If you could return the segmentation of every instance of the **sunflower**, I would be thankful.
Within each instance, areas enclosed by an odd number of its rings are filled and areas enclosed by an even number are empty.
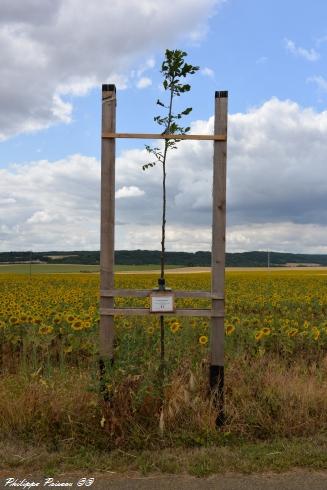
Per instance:
[[[208,337],[205,335],[201,335],[199,338],[199,344],[202,345],[206,345],[208,342]]]
[[[39,334],[43,335],[47,335],[52,333],[53,331],[53,327],[49,325],[45,326],[46,325],[39,327]]]
[[[76,320],[72,322],[71,327],[73,330],[78,331],[83,329],[84,327],[83,322],[80,320]]]
[[[291,329],[287,331],[287,335],[290,337],[295,337],[298,333],[298,329],[296,328],[291,328]]]
[[[153,335],[154,331],[154,327],[153,326],[149,326],[147,329],[147,334],[149,335]]]
[[[270,335],[271,331],[271,329],[267,327],[263,327],[265,328],[262,328],[261,333],[262,331],[263,335],[267,336]]]
[[[232,335],[232,334],[235,330],[235,326],[231,324],[228,324],[226,327],[226,333],[228,336]]]
[[[69,323],[73,323],[75,319],[75,316],[72,314],[68,314],[66,317],[67,322]]]
[[[259,326],[260,322],[259,318],[254,317],[252,320],[252,325],[255,327]]]
[[[170,328],[171,332],[175,334],[180,328],[180,323],[176,321],[174,322],[170,325]]]
[[[255,334],[255,340],[258,341],[262,339],[260,338],[262,338],[264,334],[263,335],[262,329],[261,331],[257,331]]]
[[[315,326],[312,332],[314,340],[317,341],[319,339],[320,335],[320,330],[316,327]]]

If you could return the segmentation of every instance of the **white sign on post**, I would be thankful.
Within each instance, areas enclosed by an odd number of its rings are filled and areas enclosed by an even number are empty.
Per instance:
[[[171,292],[156,292],[151,294],[150,299],[151,300],[150,305],[150,311],[153,313],[175,312],[174,301],[174,294]]]

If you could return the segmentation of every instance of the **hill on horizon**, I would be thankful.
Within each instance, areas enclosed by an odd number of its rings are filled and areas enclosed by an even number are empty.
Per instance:
[[[35,262],[51,264],[84,264],[95,265],[100,263],[100,251],[76,251],[16,252],[11,252],[0,252],[0,263],[14,263]],[[298,254],[278,252],[269,252],[269,263],[270,267],[292,266],[327,266],[327,254]],[[160,251],[142,250],[117,250],[115,253],[115,263],[118,265],[160,265]],[[172,265],[188,267],[204,266],[211,266],[211,252],[207,251],[187,252],[172,252],[168,251],[166,254],[166,261],[167,265]],[[248,252],[226,253],[226,267],[268,267],[268,251],[252,251]]]

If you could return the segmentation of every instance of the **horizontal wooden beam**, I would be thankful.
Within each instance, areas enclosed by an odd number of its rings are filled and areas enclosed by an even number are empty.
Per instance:
[[[100,308],[100,315],[106,315],[111,316],[122,315],[126,316],[135,315],[159,315],[157,316],[166,315],[170,316],[199,317],[224,317],[223,311],[214,310],[208,309],[177,309],[173,312],[160,312],[156,313],[152,312],[147,308]]]
[[[121,138],[130,139],[160,139],[191,140],[198,140],[221,141],[227,141],[227,135],[222,135],[214,134],[216,135],[193,134],[167,134],[145,133],[124,133],[102,132],[102,138],[107,139]]]
[[[140,289],[142,290],[132,289],[115,289],[111,290],[100,290],[100,297],[148,297],[154,290]],[[201,290],[187,291],[188,290],[181,291],[175,290],[171,292],[173,292],[176,298],[203,298],[219,300],[224,300],[223,296],[206,291]]]

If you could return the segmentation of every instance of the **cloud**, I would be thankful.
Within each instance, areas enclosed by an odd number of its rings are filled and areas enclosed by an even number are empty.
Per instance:
[[[204,67],[206,68],[201,69],[201,74],[210,78],[213,78],[214,76],[214,70],[210,69],[212,68]]]
[[[134,65],[145,65],[138,70],[151,69],[154,65],[153,53],[182,38],[192,39],[200,35],[215,7],[221,0],[175,0],[173,9],[167,7],[166,0],[127,0],[123,2],[119,0],[41,0],[0,0],[0,63],[2,67],[2,75],[0,81],[0,141],[19,133],[36,131],[56,123],[66,123],[71,120],[73,107],[69,96],[82,96],[101,83],[116,83],[121,88],[127,88],[130,72]]]
[[[227,249],[232,252],[242,250],[254,250],[253,244],[257,245],[254,249],[259,250],[287,251],[297,253],[305,252],[310,253],[327,254],[327,226],[314,224],[301,224],[290,222],[283,222],[279,223],[272,223],[241,225],[230,227],[227,234]]]
[[[326,206],[327,184],[326,160],[327,148],[327,111],[318,112],[310,108],[303,108],[294,102],[272,98],[260,106],[243,113],[230,114],[229,119],[227,201],[227,248],[231,251],[266,249],[286,251],[327,253],[327,211]],[[74,154],[62,160],[51,162],[43,160],[24,165],[16,165],[0,171],[0,197],[1,201],[0,240],[2,250],[99,249],[99,236],[100,164],[96,159]],[[179,142],[179,150],[170,152],[167,167],[167,248],[171,250],[188,250],[211,249],[211,233],[212,143],[203,141]],[[157,166],[142,172],[142,166],[149,158],[146,150],[130,149],[123,152],[117,157],[116,180],[116,249],[160,248],[161,201],[161,167]],[[209,133],[213,131],[213,116],[207,120],[194,121],[192,125],[192,133]]]
[[[62,248],[72,249],[77,248],[98,248],[99,230],[99,197],[100,167],[97,159],[75,155],[62,160],[51,162],[44,160],[34,162],[24,165],[14,165],[9,169],[0,170],[1,217],[0,222],[0,250],[46,250]]]
[[[136,88],[142,89],[146,88],[152,85],[152,80],[150,78],[146,77],[143,77],[139,79],[136,86],[138,87]]]
[[[307,82],[311,82],[315,84],[317,84],[316,85],[320,91],[325,92],[327,92],[327,79],[326,79],[321,76],[312,76],[307,79]]]
[[[139,197],[144,195],[144,191],[139,188],[140,187],[132,186],[128,186],[130,187],[123,186],[123,187],[116,191],[115,195],[116,199],[126,198],[135,197]]]
[[[136,72],[137,77],[141,77],[144,73],[150,69],[153,69],[155,66],[155,60],[153,57],[149,57],[144,63],[143,62]]]
[[[72,103],[64,102],[62,99],[59,95],[56,94],[53,96],[53,100],[52,113],[54,117],[62,122],[67,123],[71,122],[72,107]]]
[[[41,210],[43,211],[36,211],[31,217],[27,219],[26,223],[28,224],[43,223],[51,223],[56,221],[60,219],[59,215],[50,213],[47,211]]]
[[[320,58],[320,54],[315,50],[313,48],[309,49],[306,49],[295,44],[294,41],[287,39],[284,40],[285,44],[286,50],[293,54],[293,55],[297,57],[301,57],[311,62],[316,61]]]

